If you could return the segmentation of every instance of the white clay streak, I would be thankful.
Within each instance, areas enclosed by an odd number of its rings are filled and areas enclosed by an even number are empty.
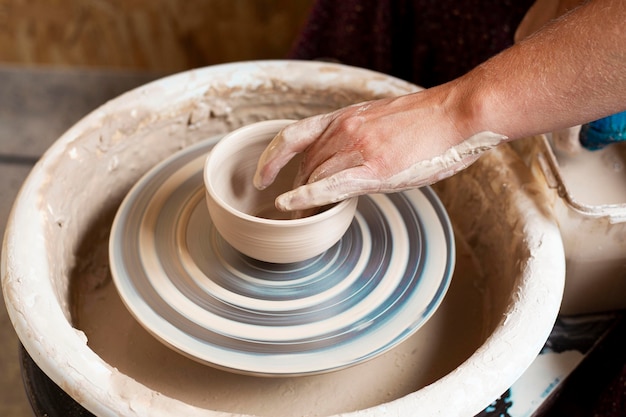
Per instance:
[[[431,184],[448,177],[461,170],[466,168],[478,159],[479,156],[486,151],[494,148],[508,139],[506,136],[487,131],[484,131],[472,136],[461,143],[449,149],[441,155],[436,156],[428,160],[418,162],[407,169],[397,174],[390,178],[385,183],[381,190],[386,192],[395,191],[400,191],[403,189],[422,186]]]
[[[321,206],[364,194],[371,193],[388,193],[397,192],[432,184],[448,177],[466,168],[478,159],[481,154],[508,140],[506,136],[487,131],[472,136],[458,145],[450,148],[442,154],[427,160],[417,162],[405,170],[385,180],[371,179],[363,179],[361,175],[361,167],[355,167],[341,171],[331,176],[297,188],[278,197],[275,204],[280,210],[287,211],[297,210],[314,206]]]

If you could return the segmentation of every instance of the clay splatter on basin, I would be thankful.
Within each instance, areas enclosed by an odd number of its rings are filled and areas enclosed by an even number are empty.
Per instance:
[[[108,271],[108,229],[105,224],[100,230],[93,230],[92,236],[99,236],[98,240],[87,242],[84,253],[92,253],[75,272],[76,292],[75,310],[76,326],[85,332],[90,347],[109,364],[156,391],[202,408],[267,417],[312,416],[327,416],[372,407],[400,398],[433,382],[452,371],[472,354],[484,341],[493,326],[485,279],[481,275],[465,242],[459,242],[457,249],[457,272],[454,276],[445,301],[431,319],[415,335],[392,350],[364,364],[327,374],[286,378],[269,378],[238,375],[215,369],[198,363],[168,348],[145,330],[130,314],[119,297]]]
[[[561,300],[564,272],[562,243],[541,189],[507,146],[489,152],[467,170],[435,187],[454,223],[457,245],[457,272],[442,306],[426,325],[409,340],[379,358],[353,368],[313,377],[266,379],[233,375],[199,365],[158,343],[133,320],[122,305],[109,278],[106,243],[113,216],[127,192],[146,171],[171,154],[214,135],[220,135],[256,121],[281,118],[296,119],[368,99],[417,91],[416,86],[370,71],[323,63],[278,61],[224,65],[182,73],[134,90],[100,107],[71,128],[44,155],[23,186],[8,223],[2,255],[3,291],[8,311],[20,340],[41,369],[88,410],[99,416],[194,416],[223,417],[225,412],[276,416],[297,409],[299,414],[324,416],[346,410],[348,416],[370,417],[383,415],[414,416],[417,409],[425,415],[475,415],[507,389],[534,359],[551,330]]]

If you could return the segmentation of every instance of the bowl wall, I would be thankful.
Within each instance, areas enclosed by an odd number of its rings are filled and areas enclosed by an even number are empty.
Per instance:
[[[276,263],[290,263],[303,261],[321,254],[339,241],[350,225],[356,211],[357,199],[350,199],[331,205],[302,218],[293,218],[292,213],[282,212],[275,208],[275,198],[292,189],[300,165],[301,155],[294,157],[281,171],[272,185],[264,190],[257,190],[253,185],[253,179],[259,158],[274,137],[284,127],[293,122],[292,120],[268,120],[245,126],[226,135],[218,142],[207,157],[204,169],[204,180],[206,188],[206,201],[213,223],[223,238],[238,251],[258,260]]]

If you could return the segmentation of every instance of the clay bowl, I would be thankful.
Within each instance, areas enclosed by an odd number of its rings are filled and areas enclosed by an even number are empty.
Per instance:
[[[299,166],[299,159],[295,158],[281,172],[272,186],[260,192],[253,186],[252,181],[259,157],[274,136],[284,127],[293,122],[289,120],[268,120],[245,126],[228,134],[214,146],[206,160],[204,171],[207,205],[213,223],[223,238],[238,251],[252,258],[273,263],[289,263],[302,261],[319,255],[334,245],[348,229],[356,212],[358,198],[348,199],[302,218],[289,218],[292,214],[278,211],[273,204],[277,196],[291,189]]]
[[[221,372],[193,361],[164,346],[136,322],[120,300],[109,272],[108,238],[116,211],[131,188],[148,170],[173,153],[211,137],[220,136],[254,122],[272,119],[298,119],[358,102],[419,91],[414,85],[371,71],[321,62],[268,61],[220,65],[178,74],[133,90],[103,105],[77,123],[52,145],[25,181],[8,220],[2,253],[2,284],[7,310],[20,340],[39,367],[80,404],[98,416],[328,416],[354,417],[435,415],[460,416],[476,415],[510,387],[534,360],[551,331],[561,303],[565,272],[563,246],[558,228],[543,197],[544,192],[508,145],[489,152],[470,168],[434,187],[446,208],[454,228],[458,264],[445,299],[426,325],[396,348],[364,364],[324,375],[290,378],[255,378]]]

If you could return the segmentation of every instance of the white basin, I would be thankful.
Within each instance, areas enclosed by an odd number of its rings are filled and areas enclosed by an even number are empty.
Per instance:
[[[41,369],[72,397],[97,416],[344,416],[472,416],[491,403],[523,373],[545,343],[560,307],[565,271],[561,236],[546,203],[546,191],[507,145],[490,152],[471,168],[435,186],[452,219],[457,243],[457,268],[444,303],[426,325],[400,346],[369,362],[334,373],[296,378],[263,378],[230,374],[203,366],[163,346],[134,321],[117,296],[108,271],[107,236],[115,211],[128,190],[147,170],[167,156],[191,144],[259,120],[280,118],[295,119],[369,99],[418,91],[418,87],[378,73],[333,64],[313,62],[269,61],[215,66],[174,75],[129,92],[103,105],[68,130],[45,154],[25,182],[8,221],[2,253],[2,286],[7,309],[21,342]]]

